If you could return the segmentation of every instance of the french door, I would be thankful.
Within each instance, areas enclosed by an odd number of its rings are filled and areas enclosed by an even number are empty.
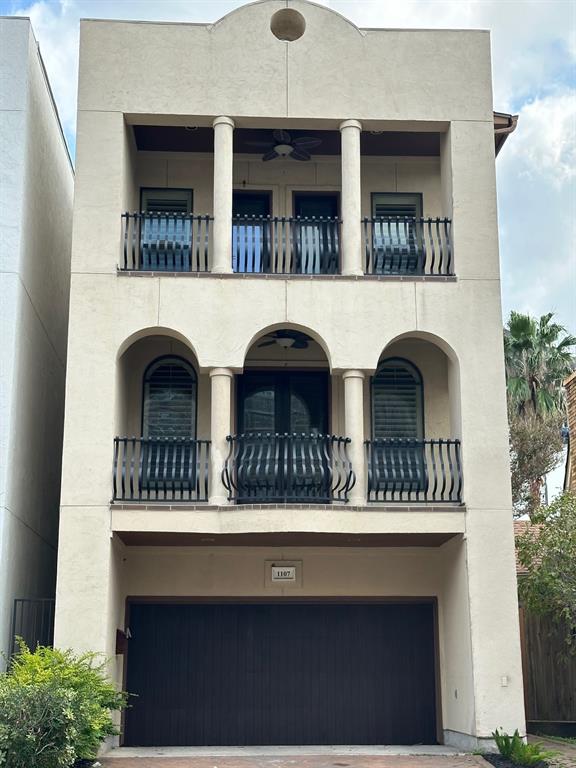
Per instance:
[[[326,435],[328,424],[328,374],[313,372],[290,373],[248,372],[238,379],[238,431],[243,437],[237,462],[238,485],[241,490],[239,501],[253,500],[283,502],[310,500],[325,502],[330,500],[329,454],[326,448]]]
[[[239,190],[233,193],[232,265],[233,271],[243,273],[257,273],[270,271],[269,267],[271,246],[270,241],[270,225],[269,218],[271,210],[271,194],[267,192],[256,192]]]
[[[316,193],[295,192],[294,197],[294,213],[299,221],[295,245],[296,272],[307,274],[334,274],[338,272],[339,266],[339,229],[338,225],[339,199],[337,193]]]

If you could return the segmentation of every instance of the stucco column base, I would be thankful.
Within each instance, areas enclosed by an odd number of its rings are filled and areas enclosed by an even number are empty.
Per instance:
[[[228,443],[226,438],[230,434],[231,426],[231,388],[233,373],[230,369],[222,368],[215,368],[210,371],[211,391],[211,435],[210,458],[210,483],[209,504],[217,506],[229,505],[228,493],[222,482],[222,472],[225,460],[228,454]]]
[[[356,476],[356,482],[350,494],[350,503],[356,505],[364,505],[366,501],[366,479],[364,445],[364,373],[358,370],[343,371],[344,389],[345,434],[351,441],[348,448],[353,470]]]
[[[341,270],[343,275],[354,276],[363,274],[362,252],[361,217],[361,166],[360,137],[362,126],[358,120],[345,120],[339,126],[341,134],[341,204],[342,226],[342,245]]]
[[[233,187],[233,141],[234,121],[224,116],[219,116],[213,121],[214,135],[214,163],[213,200],[213,253],[211,271],[220,274],[232,272],[232,209]]]
[[[445,729],[443,732],[444,744],[462,751],[469,752],[476,750],[481,750],[487,752],[497,752],[497,747],[492,737],[479,737],[469,734]]]

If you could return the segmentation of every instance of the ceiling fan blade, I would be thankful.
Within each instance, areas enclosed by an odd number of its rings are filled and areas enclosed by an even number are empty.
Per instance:
[[[294,349],[304,349],[308,347],[309,345],[307,340],[303,339],[296,339],[293,344],[292,347]]]
[[[275,339],[271,339],[273,340],[265,341],[263,342],[258,345],[258,347],[264,347],[272,345],[276,343]]]
[[[290,158],[297,160],[303,161],[307,161],[311,159],[311,155],[305,150],[300,148],[295,147],[290,154]]]
[[[260,147],[261,148],[272,147],[274,146],[274,142],[270,141],[248,141],[244,142],[245,147],[246,146]]]
[[[290,134],[286,131],[281,129],[273,131],[273,136],[276,143],[283,144],[291,144],[291,139]]]
[[[293,139],[293,145],[299,148],[310,149],[319,146],[322,142],[322,140],[314,137],[298,137]]]
[[[265,161],[269,161],[274,159],[280,155],[273,149],[272,150],[266,153],[262,156],[262,160]]]

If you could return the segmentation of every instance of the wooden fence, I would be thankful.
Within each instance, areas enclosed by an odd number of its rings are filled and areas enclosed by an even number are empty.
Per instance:
[[[520,625],[526,718],[529,732],[563,736],[576,735],[576,655],[566,657],[566,647],[563,634],[549,617],[534,615],[520,608]]]

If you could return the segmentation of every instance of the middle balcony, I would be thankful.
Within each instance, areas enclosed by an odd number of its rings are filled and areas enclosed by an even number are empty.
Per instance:
[[[457,380],[452,359],[431,340],[406,337],[393,342],[385,348],[373,377],[356,370],[331,372],[324,342],[294,327],[273,327],[258,334],[246,354],[242,370],[236,373],[226,368],[201,369],[186,343],[166,335],[146,336],[133,342],[120,357],[119,436],[114,439],[113,502],[209,504],[352,504],[356,506],[404,504],[462,504],[463,480],[460,440],[448,436],[458,429],[458,392],[453,388]]]

